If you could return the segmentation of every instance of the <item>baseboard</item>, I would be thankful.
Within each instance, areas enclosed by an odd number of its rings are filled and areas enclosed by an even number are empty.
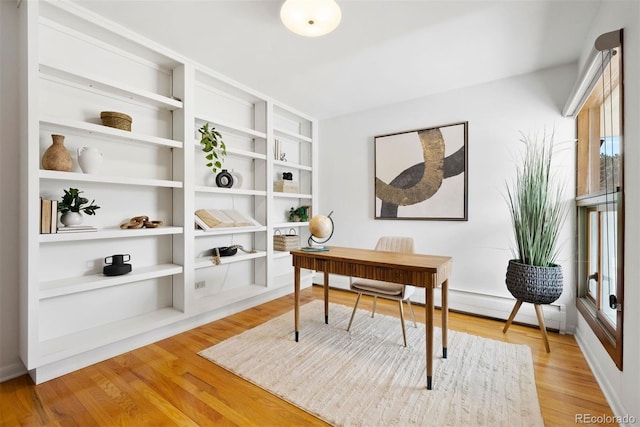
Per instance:
[[[576,328],[575,339],[587,362],[614,415],[619,418],[619,426],[631,426],[637,424],[624,421],[629,418],[630,412],[625,409],[614,386],[610,382],[605,368],[601,363],[602,358],[609,358],[609,356],[603,348],[595,335],[587,336],[584,333],[591,334],[591,330],[582,316],[582,314],[578,313],[578,327]],[[600,414],[591,414],[595,416]]]
[[[463,313],[496,319],[504,320],[508,319],[516,300],[512,298],[465,291],[449,289],[449,308]],[[542,306],[545,320],[545,325],[548,330],[564,333],[573,333],[573,330],[567,330],[566,315],[566,308],[564,304],[547,304]],[[533,304],[523,304],[513,322],[538,327],[538,322]],[[338,289],[349,290],[349,277],[330,275],[330,286]],[[410,301],[420,304],[425,304],[425,295],[423,289],[417,289]],[[434,294],[434,304],[439,307],[441,303],[441,293],[437,290]],[[322,275],[317,275],[314,280],[314,284],[321,285]]]
[[[0,367],[0,383],[17,377],[23,375],[27,373],[27,371],[23,363],[18,359],[12,363]]]

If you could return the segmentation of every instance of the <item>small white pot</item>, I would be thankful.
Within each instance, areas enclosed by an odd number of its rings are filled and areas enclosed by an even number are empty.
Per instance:
[[[66,226],[73,226],[82,224],[83,220],[83,215],[78,212],[72,212],[70,211],[63,214],[62,213],[61,220],[62,224]]]
[[[81,147],[77,149],[78,158],[78,162],[83,172],[89,174],[96,174],[99,170],[103,160],[103,156],[102,152],[98,149],[93,147]]]

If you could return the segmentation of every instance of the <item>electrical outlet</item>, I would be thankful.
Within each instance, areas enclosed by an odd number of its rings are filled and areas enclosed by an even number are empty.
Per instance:
[[[205,281],[197,281],[199,282],[195,282],[195,289],[200,289],[205,287]]]

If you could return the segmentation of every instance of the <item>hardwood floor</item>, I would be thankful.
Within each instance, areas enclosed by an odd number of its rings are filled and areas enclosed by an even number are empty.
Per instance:
[[[293,297],[289,295],[72,373],[36,386],[27,375],[0,384],[0,426],[144,426],[208,426],[212,425],[275,426],[327,425],[318,419],[241,379],[199,356],[197,352],[293,309]],[[450,328],[502,341],[529,345],[532,350],[538,395],[543,417],[547,426],[574,425],[576,414],[589,414],[593,416],[613,416],[573,336],[548,333],[552,353],[546,354],[539,330],[513,324],[506,335],[501,332],[505,323],[451,312]],[[356,296],[348,292],[331,290],[330,301],[351,306]],[[316,286],[301,292],[302,303],[322,298],[322,288]],[[379,300],[377,311],[397,317],[397,304]],[[415,310],[418,320],[424,322],[424,309],[420,306]],[[364,296],[360,308],[370,309],[371,299]],[[436,325],[440,319],[436,312]]]

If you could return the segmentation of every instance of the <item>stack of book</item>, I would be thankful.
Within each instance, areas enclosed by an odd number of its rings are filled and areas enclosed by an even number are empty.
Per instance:
[[[57,229],[57,222],[58,214],[57,216],[58,201],[45,199],[40,198],[40,234],[49,234],[56,233]]]
[[[69,226],[59,227],[57,230],[58,233],[64,233],[85,232],[93,232],[97,231],[97,227],[93,226],[85,225],[77,225],[73,226]]]

